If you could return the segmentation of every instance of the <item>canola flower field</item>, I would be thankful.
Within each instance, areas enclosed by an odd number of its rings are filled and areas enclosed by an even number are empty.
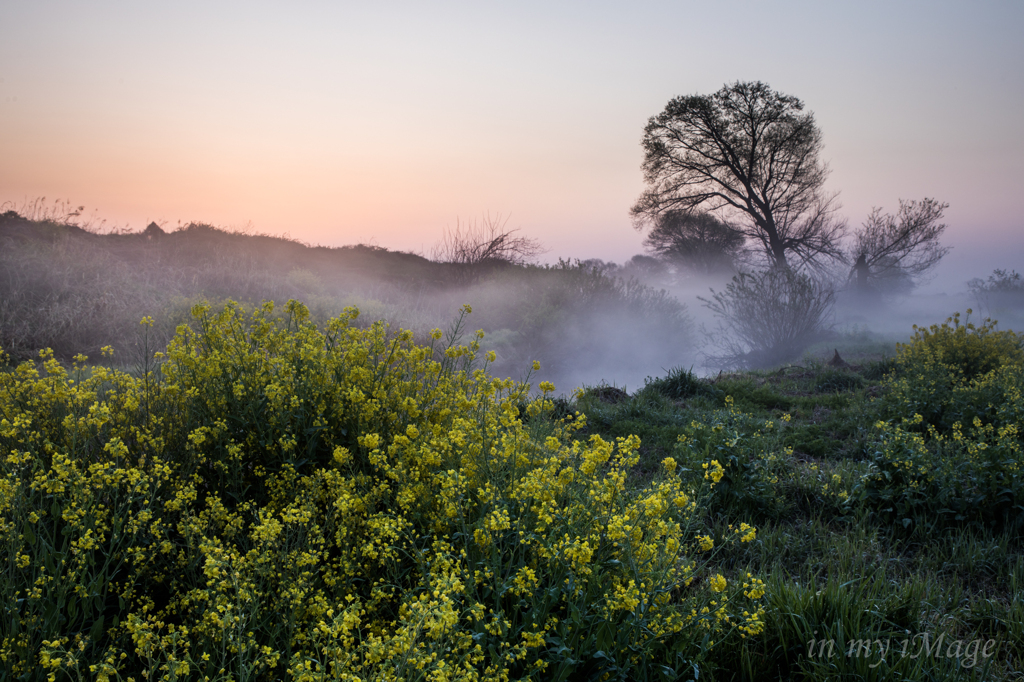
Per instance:
[[[1024,353],[1019,335],[952,319],[917,334],[871,381],[852,371],[818,371],[813,395],[801,397],[750,377],[711,384],[677,371],[617,405],[601,402],[593,390],[555,399],[555,386],[498,379],[487,371],[494,357],[460,341],[469,307],[447,333],[436,329],[426,344],[380,323],[358,329],[354,309],[318,328],[303,305],[291,301],[279,315],[269,303],[249,314],[233,304],[218,313],[199,305],[166,349],[129,374],[78,358],[69,368],[49,355],[0,370],[0,524],[6,569],[1,579],[0,678],[16,680],[384,680],[967,679],[1019,679],[1024,631],[1020,531],[1024,517],[1021,424]]]
[[[197,307],[198,330],[183,328],[154,367],[134,376],[79,362],[69,370],[44,353],[42,368],[26,362],[0,375],[0,435],[5,453],[0,499],[6,568],[0,659],[6,679],[341,679],[509,680],[533,676],[561,679],[695,665],[718,637],[756,635],[763,627],[763,583],[755,577],[731,581],[706,569],[713,541],[694,532],[701,497],[722,474],[714,469],[699,486],[684,482],[670,457],[659,480],[640,491],[627,490],[628,471],[637,463],[638,438],[572,438],[586,422],[581,413],[543,427],[552,386],[541,383],[542,396],[530,398],[525,385],[495,378],[471,366],[479,347],[445,343],[440,329],[432,334],[433,346],[417,346],[408,332],[390,334],[383,325],[354,329],[354,309],[318,331],[300,304],[290,303],[282,320],[267,306],[248,317],[233,306],[216,315]],[[757,532],[744,524],[719,542],[750,542]]]

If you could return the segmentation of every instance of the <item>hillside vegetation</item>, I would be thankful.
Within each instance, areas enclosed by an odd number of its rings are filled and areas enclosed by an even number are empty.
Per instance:
[[[435,262],[421,256],[364,245],[335,248],[309,246],[287,238],[236,233],[194,223],[167,234],[155,225],[140,233],[95,234],[70,221],[28,221],[12,211],[0,216],[0,344],[14,359],[30,358],[39,348],[49,348],[64,362],[80,352],[95,357],[103,345],[114,346],[119,362],[139,362],[139,318],[152,317],[151,343],[165,345],[196,303],[235,300],[251,311],[265,301],[303,300],[313,319],[322,324],[355,304],[366,321],[383,319],[411,330],[420,342],[439,321],[452,320],[465,302],[479,310],[473,323],[487,332],[486,349],[496,351],[495,373],[517,376],[533,359],[542,361],[546,379],[576,383],[579,370],[610,366],[642,377],[649,367],[668,366],[694,354],[692,326],[685,308],[673,297],[632,280],[613,277],[585,264],[562,262],[553,266],[519,265],[498,260],[464,264]],[[623,351],[631,338],[643,338],[646,342]]]

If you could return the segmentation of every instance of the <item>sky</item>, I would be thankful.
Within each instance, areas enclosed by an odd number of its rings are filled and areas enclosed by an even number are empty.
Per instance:
[[[621,262],[643,251],[642,236],[632,226],[628,210],[644,188],[641,171],[643,126],[675,96],[715,91],[736,80],[760,80],[803,101],[821,129],[831,174],[826,189],[840,192],[843,215],[856,227],[875,205],[895,213],[900,199],[935,198],[948,204],[946,243],[954,248],[931,285],[955,288],[996,268],[1024,270],[1024,220],[1017,209],[1024,185],[1024,2],[819,2],[359,2],[68,2],[5,0],[0,5],[0,202],[16,208],[41,197],[66,200],[111,226],[139,230],[153,220],[169,228],[192,221],[282,235],[329,247],[363,242],[428,255],[448,227],[497,215],[547,249],[542,259],[593,258]]]

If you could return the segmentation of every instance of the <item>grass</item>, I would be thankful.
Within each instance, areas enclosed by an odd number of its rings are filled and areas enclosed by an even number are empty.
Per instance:
[[[678,368],[617,403],[601,400],[599,391],[584,390],[575,405],[589,416],[588,431],[608,437],[632,432],[642,437],[641,458],[634,479],[644,483],[661,460],[677,451],[676,442],[692,422],[712,422],[730,405],[762,422],[790,416],[778,439],[783,475],[776,487],[777,509],[761,508],[756,542],[732,545],[715,558],[725,576],[759,575],[768,583],[771,602],[765,635],[752,642],[740,641],[718,651],[716,679],[1024,679],[1024,544],[1018,534],[974,525],[928,529],[926,524],[890,524],[870,509],[839,499],[869,468],[864,456],[872,424],[881,417],[882,378],[895,367],[892,359],[876,354],[849,368],[837,368],[818,361],[766,371],[750,371],[702,380]],[[723,535],[744,516],[727,506],[712,509],[706,523]],[[966,648],[973,641],[994,642],[989,658]],[[931,653],[942,635],[942,654],[911,656],[927,644]],[[850,641],[871,641],[870,649],[849,650]],[[820,648],[834,642],[834,655],[822,655]]]

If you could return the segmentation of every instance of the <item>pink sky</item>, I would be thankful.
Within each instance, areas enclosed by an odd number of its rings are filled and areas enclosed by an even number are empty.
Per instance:
[[[855,225],[876,205],[895,211],[899,200],[930,196],[949,203],[947,242],[955,247],[939,277],[953,285],[997,267],[1024,270],[1024,225],[1018,207],[1024,176],[1024,40],[1024,4],[1004,2],[729,3],[539,3],[215,3],[46,2],[5,2],[0,8],[0,201],[16,205],[42,196],[83,204],[110,223],[139,230],[152,219],[172,226],[194,220],[279,234],[329,246],[363,242],[428,254],[447,226],[489,213],[511,215],[508,225],[543,242],[547,258],[574,257],[622,261],[642,251],[642,236],[632,229],[627,211],[642,189],[640,140],[645,123],[675,95],[712,92],[733,80],[760,80],[803,99],[823,131],[833,190],[840,190],[846,216]]]

